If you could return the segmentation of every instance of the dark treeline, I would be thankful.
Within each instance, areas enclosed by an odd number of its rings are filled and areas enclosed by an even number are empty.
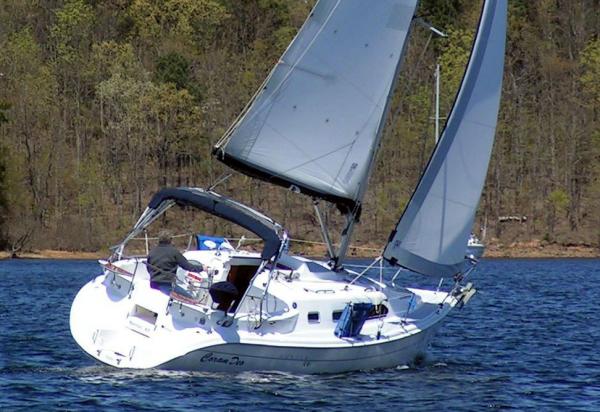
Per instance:
[[[116,242],[138,217],[152,193],[167,185],[208,186],[229,170],[211,157],[211,148],[249,100],[303,22],[315,1],[299,0],[4,0],[0,1],[0,241],[7,250],[39,249],[98,250]],[[563,244],[600,245],[600,131],[598,118],[600,107],[600,0],[510,0],[508,42],[501,113],[495,148],[476,225],[487,225],[487,233],[505,242],[536,239]],[[442,114],[449,110],[465,67],[482,2],[457,0],[422,0],[418,13],[450,35],[445,40],[416,25],[408,50],[376,168],[354,243],[382,245],[404,207],[434,145],[433,73],[437,60],[442,66]],[[219,191],[263,210],[285,225],[294,238],[319,239],[310,199],[236,174],[218,188]],[[196,230],[233,234],[231,227],[211,220],[198,220]],[[501,216],[527,216],[527,221],[498,223]],[[335,221],[335,209],[330,208],[327,216]]]

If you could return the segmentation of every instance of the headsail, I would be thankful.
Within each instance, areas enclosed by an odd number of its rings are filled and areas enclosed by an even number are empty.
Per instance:
[[[446,276],[460,272],[463,266],[466,246],[483,187],[492,150],[498,115],[503,71],[507,16],[507,0],[486,0],[483,9],[471,56],[455,102],[441,137],[415,191],[386,246],[383,255],[386,260],[423,274]]]
[[[245,112],[215,147],[216,156],[228,165],[249,175],[331,201],[349,210],[360,203],[379,142],[381,125],[387,108],[388,99],[394,84],[417,0],[320,0],[301,29]]]

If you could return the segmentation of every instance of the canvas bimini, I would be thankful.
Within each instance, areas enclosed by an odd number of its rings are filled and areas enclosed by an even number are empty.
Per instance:
[[[325,373],[388,367],[408,363],[423,354],[444,318],[456,307],[465,303],[475,292],[470,283],[462,284],[475,262],[464,255],[485,178],[495,133],[501,91],[507,15],[507,0],[485,0],[468,66],[440,140],[406,208],[380,256],[370,266],[380,268],[384,263],[434,277],[454,280],[450,291],[398,288],[395,275],[392,284],[365,276],[370,267],[359,273],[344,268],[342,264],[362,204],[416,5],[417,0],[321,0],[251,102],[213,151],[218,159],[247,175],[283,186],[312,197],[330,257],[327,263],[288,254],[288,234],[279,224],[253,209],[209,190],[187,187],[163,189],[154,196],[136,225],[107,261],[100,261],[104,272],[84,286],[73,301],[70,320],[72,335],[84,351],[100,362],[120,368],[154,368],[217,371],[270,370],[306,373]],[[263,240],[261,252],[245,252],[225,241],[209,242],[185,253],[186,258],[209,267],[206,273],[179,272],[171,294],[151,288],[145,258],[126,256],[126,244],[174,205],[196,208],[243,227]],[[339,247],[335,249],[319,211],[318,200],[333,202],[347,219]]]

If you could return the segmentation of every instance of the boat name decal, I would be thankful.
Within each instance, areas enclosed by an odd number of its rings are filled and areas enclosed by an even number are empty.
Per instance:
[[[200,362],[203,363],[214,363],[225,364],[233,366],[243,366],[245,362],[237,356],[217,356],[210,352],[209,352],[201,357]]]

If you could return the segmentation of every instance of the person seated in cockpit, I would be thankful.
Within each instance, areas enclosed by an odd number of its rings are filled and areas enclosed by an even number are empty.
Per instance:
[[[180,267],[188,271],[197,272],[206,271],[205,265],[196,265],[191,263],[180,253],[178,249],[173,246],[171,242],[172,235],[170,231],[166,230],[159,231],[158,243],[149,253],[147,259],[147,267],[150,274],[150,284],[152,288],[162,290],[170,290],[172,283],[175,279],[177,268]]]

